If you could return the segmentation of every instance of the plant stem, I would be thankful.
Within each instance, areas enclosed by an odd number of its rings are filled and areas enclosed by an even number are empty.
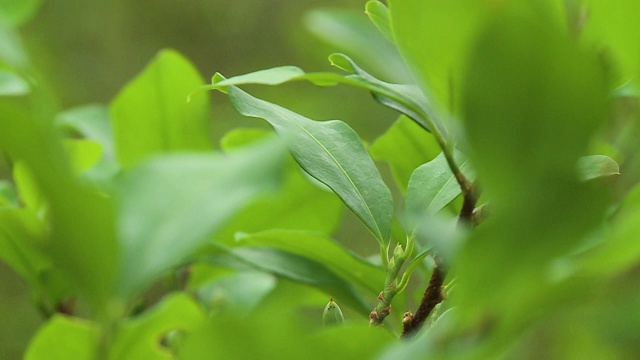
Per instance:
[[[434,259],[435,261],[435,265],[428,285],[423,296],[421,303],[414,316],[406,312],[403,320],[403,332],[401,336],[403,338],[407,338],[419,331],[432,311],[444,298],[442,289],[446,275],[446,271],[441,259],[437,255]]]

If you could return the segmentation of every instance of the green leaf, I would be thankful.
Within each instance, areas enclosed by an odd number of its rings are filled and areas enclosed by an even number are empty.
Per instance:
[[[122,89],[110,106],[117,159],[123,167],[131,166],[149,155],[166,152],[191,150],[200,151],[211,149],[209,103],[207,96],[193,96],[188,103],[186,98],[193,89],[203,84],[203,80],[190,62],[179,54],[170,50],[164,50],[148,65],[144,71]]]
[[[574,4],[578,25],[583,27],[577,30],[580,34],[580,40],[589,46],[601,49],[610,57],[617,71],[617,83],[621,84],[631,79],[637,79],[640,74],[640,27],[634,15],[640,11],[640,3],[633,0],[615,0],[611,1],[595,0],[591,0]],[[586,22],[580,16],[584,17],[583,11],[589,14]]]
[[[40,6],[42,1],[40,0],[21,0],[17,1],[13,0],[0,0],[0,26],[16,27],[21,25],[28,21],[36,12]]]
[[[385,38],[393,43],[394,41],[393,35],[390,22],[391,21],[389,11],[387,7],[382,2],[375,0],[371,0],[366,3],[365,8],[366,13],[374,24]]]
[[[551,13],[548,8],[554,8],[556,25],[565,24],[557,8],[562,11],[562,1],[546,1],[529,2],[507,1],[497,4],[490,2],[471,0],[457,0],[444,2],[436,0],[388,0],[394,38],[400,52],[423,90],[439,114],[445,110],[457,107],[459,96],[463,89],[462,82],[467,60],[471,53],[475,39],[484,24],[492,18],[508,12],[530,14]]]
[[[295,159],[306,172],[331,188],[365,225],[382,244],[388,243],[390,239],[393,205],[390,191],[383,181],[375,165],[367,153],[358,135],[344,122],[336,120],[320,122],[311,120],[291,111],[271,103],[258,99],[235,87],[229,87],[228,92],[231,102],[237,111],[244,116],[262,118],[269,122],[278,133],[291,139],[290,151]]]
[[[73,318],[60,315],[55,315],[39,330],[29,345],[25,355],[25,360],[39,360],[43,359],[60,360],[68,359],[87,360],[91,360],[96,359],[97,355],[96,351],[99,338],[99,328],[93,323],[77,318]]]
[[[584,156],[578,159],[578,170],[580,177],[583,181],[620,174],[619,170],[619,166],[616,161],[609,157],[604,155],[593,155],[589,156]]]
[[[109,115],[109,110],[105,105],[91,104],[70,109],[58,114],[55,120],[56,125],[66,130],[81,134],[84,138],[96,141],[102,145],[106,157],[110,158],[114,156],[113,145],[113,140],[110,120]]]
[[[126,173],[117,183],[117,196],[120,212],[121,264],[118,275],[117,293],[124,298],[131,296],[144,288],[164,272],[184,261],[206,242],[210,236],[222,228],[235,213],[261,193],[274,188],[278,183],[285,151],[282,141],[270,140],[229,156],[209,154],[178,154],[159,157],[146,162]]]
[[[225,277],[198,287],[196,291],[199,301],[207,306],[213,312],[223,311],[228,313],[241,314],[246,314],[257,309],[264,298],[268,296],[276,286],[278,280],[275,276],[261,272],[249,271],[245,271]]]
[[[70,158],[70,162],[75,174],[80,174],[96,165],[103,155],[103,149],[100,143],[88,140],[66,140],[64,143]]]
[[[393,42],[392,38],[386,38],[385,33],[376,28],[376,24],[363,16],[361,11],[336,8],[330,9],[314,9],[306,14],[303,19],[305,26],[309,32],[338,51],[347,53],[354,57],[360,63],[366,64],[373,72],[387,79],[403,82],[413,81],[409,72]],[[376,17],[379,12],[375,12]]]
[[[47,267],[50,266],[50,262],[42,252],[41,248],[44,244],[46,240],[46,231],[43,225],[35,215],[30,211],[19,209],[0,209],[0,258],[6,263],[17,273],[30,284],[34,285],[38,283],[40,272]]]
[[[373,295],[377,295],[384,284],[384,271],[380,268],[373,265],[348,250],[334,240],[322,234],[306,231],[278,230],[269,230],[252,234],[238,234],[236,238],[240,246],[262,246],[285,251],[307,258],[322,264],[334,273],[349,282],[363,287]]]
[[[263,247],[242,247],[227,250],[232,256],[245,262],[262,271],[300,283],[315,287],[325,292],[328,296],[333,297],[363,315],[368,315],[371,308],[354,289],[350,283],[342,279],[322,264],[304,257],[276,249]]]
[[[91,311],[98,311],[104,304],[112,288],[115,270],[116,247],[114,217],[111,199],[79,184],[64,154],[63,148],[49,119],[35,119],[28,109],[13,102],[0,102],[0,112],[5,115],[5,132],[0,132],[0,146],[14,159],[19,160],[30,175],[35,195],[44,198],[48,207],[47,219],[50,219],[51,239],[45,246],[45,252],[52,260],[55,267],[62,271],[75,286],[81,300],[88,301]],[[35,201],[36,210],[43,201]]]
[[[483,193],[491,202],[491,219],[476,229],[457,257],[458,271],[457,298],[462,321],[474,321],[499,309],[504,326],[516,326],[518,320],[556,299],[556,290],[551,286],[545,270],[553,259],[565,255],[581,244],[585,235],[601,222],[607,202],[606,193],[595,184],[579,181],[576,163],[579,157],[586,152],[591,139],[606,117],[609,94],[603,69],[597,55],[583,50],[564,33],[565,29],[543,13],[526,13],[507,9],[487,25],[479,35],[469,62],[463,89],[463,122],[470,149],[467,153],[482,184]]]
[[[406,211],[408,231],[413,231],[417,224],[418,216],[427,215],[433,215],[441,210],[461,194],[460,186],[450,169],[443,153],[440,153],[436,158],[427,163],[422,165],[415,170],[408,184],[406,199]],[[461,152],[456,152],[456,161],[461,169],[471,182],[475,177],[471,171],[469,164]]]
[[[439,148],[430,134],[413,121],[405,116],[400,116],[385,133],[380,136],[369,146],[368,150],[374,160],[382,160],[389,164],[393,177],[401,192],[406,192],[410,177],[416,168],[430,160],[439,152]]]
[[[289,159],[286,167],[282,186],[277,192],[268,194],[249,205],[235,216],[230,221],[218,234],[216,240],[228,245],[234,242],[234,236],[236,232],[255,232],[273,228],[282,229],[302,229],[327,233],[331,233],[336,230],[340,223],[344,208],[341,201],[326,187],[303,173],[293,159]],[[226,150],[232,148],[237,151],[236,147],[250,143],[269,134],[268,130],[246,129],[236,129],[225,135],[221,142],[222,148]]]
[[[206,322],[206,315],[194,300],[188,295],[183,293],[169,295],[157,305],[147,312],[135,318],[126,321],[118,330],[109,352],[109,359],[118,360],[123,359],[174,359],[171,349],[160,345],[164,337],[172,331],[188,334]]]
[[[364,71],[352,60],[344,54],[333,54],[328,58],[334,66],[350,73],[349,75],[344,76],[334,73],[305,73],[299,68],[288,66],[263,70],[226,79],[219,74],[214,75],[211,85],[201,87],[193,93],[205,90],[218,90],[225,92],[226,87],[234,85],[255,84],[276,85],[291,81],[307,80],[318,86],[333,86],[337,84],[344,84],[364,89],[370,91],[376,100],[382,104],[406,115],[428,131],[433,127],[437,127],[442,134],[446,134],[446,130],[437,117],[430,104],[418,86],[409,84],[393,84],[381,81]]]
[[[13,72],[4,69],[0,69],[0,96],[20,96],[28,94],[30,91],[30,87],[28,83],[22,78]]]

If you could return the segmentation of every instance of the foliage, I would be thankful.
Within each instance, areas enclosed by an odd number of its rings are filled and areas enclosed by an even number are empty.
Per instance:
[[[348,37],[342,50],[377,54],[398,64],[396,82],[379,80],[346,54],[334,53],[328,59],[340,72],[306,72],[290,65],[227,78],[217,72],[208,85],[185,57],[172,50],[164,50],[109,103],[59,111],[18,45],[0,51],[0,141],[11,175],[3,183],[0,202],[0,258],[28,283],[35,307],[47,321],[29,344],[25,358],[134,359],[209,358],[327,358],[326,348],[334,358],[630,358],[638,352],[638,287],[634,277],[640,265],[637,144],[639,110],[636,90],[638,42],[614,20],[634,12],[633,2],[570,1],[504,2],[391,0],[388,5],[372,0],[365,7],[374,27],[333,12],[315,12],[314,29],[338,22],[348,34],[369,34],[377,40],[367,43],[367,36]],[[346,121],[316,121],[239,89],[246,84],[277,85],[304,80],[321,87],[348,85],[369,92],[376,103],[399,112],[398,120],[368,147]],[[208,89],[223,92],[240,115],[265,120],[277,133],[238,128],[228,134],[217,151],[211,141]],[[344,205],[370,232],[370,238],[352,239],[378,251],[379,259],[364,258],[333,237]],[[23,6],[0,6],[6,34],[27,19],[39,2]],[[374,160],[389,165],[391,180],[383,176]],[[380,73],[394,74],[396,67],[390,66]]]

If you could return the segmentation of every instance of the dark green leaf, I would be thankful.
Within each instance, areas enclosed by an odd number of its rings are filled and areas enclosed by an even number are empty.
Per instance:
[[[377,295],[384,284],[384,271],[352,253],[334,240],[322,234],[305,231],[277,230],[269,230],[258,233],[250,234],[238,234],[237,239],[240,246],[264,246],[289,252],[315,261],[322,264],[337,275],[349,282],[366,288],[373,296]]]
[[[306,172],[331,188],[342,200],[363,222],[371,231],[381,244],[389,243],[393,208],[391,193],[382,180],[378,171],[365,149],[358,135],[345,123],[337,120],[321,122],[311,120],[284,108],[256,98],[235,87],[229,87],[228,92],[232,103],[240,114],[251,117],[263,118],[271,124],[277,132],[291,139],[290,149],[293,156]]]
[[[350,283],[343,280],[322,264],[301,256],[296,255],[291,253],[271,248],[259,247],[243,247],[228,250],[234,257],[243,261],[262,271],[300,283],[315,287],[325,292],[328,296],[332,296],[341,302],[357,311],[363,315],[368,315],[371,310],[370,305],[366,303],[354,289]]]

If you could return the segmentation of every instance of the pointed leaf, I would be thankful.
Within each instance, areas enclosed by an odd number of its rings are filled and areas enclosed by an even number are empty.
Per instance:
[[[406,211],[408,231],[413,231],[416,226],[417,217],[426,214],[431,215],[435,214],[441,210],[462,193],[459,185],[449,167],[443,153],[442,153],[433,160],[417,168],[411,177],[407,190],[406,201]],[[461,169],[465,174],[468,179],[472,181],[475,177],[473,173],[469,171],[469,164],[461,153],[456,152],[456,159]]]
[[[346,249],[334,240],[322,234],[306,231],[284,230],[270,230],[251,234],[238,234],[237,239],[240,245],[264,246],[289,252],[319,262],[339,276],[350,282],[361,286],[370,291],[373,296],[377,295],[384,284],[384,271],[380,268],[373,265]]]
[[[387,7],[382,2],[375,0],[371,0],[366,3],[365,8],[366,13],[374,24],[378,29],[383,36],[389,41],[394,42],[393,35],[391,28],[390,21],[391,21],[389,11]]]
[[[300,283],[313,286],[338,299],[343,303],[364,315],[369,315],[370,307],[355,290],[351,284],[338,276],[322,264],[301,256],[296,255],[291,253],[271,248],[259,247],[242,247],[228,250],[232,256],[245,262],[262,271]]]
[[[187,104],[187,97],[192,90],[204,82],[192,64],[178,53],[170,50],[164,50],[150,63],[142,73],[121,90],[110,106],[116,153],[121,166],[129,166],[152,154],[182,150],[210,150],[212,146],[210,135],[209,102],[206,96],[194,96]]]
[[[117,196],[120,208],[121,249],[121,265],[118,277],[118,294],[126,298],[141,290],[165,271],[185,260],[207,241],[209,236],[222,228],[232,215],[253,199],[257,195],[277,186],[285,151],[283,143],[273,139],[228,156],[209,154],[194,154],[168,155],[151,160],[125,174],[117,183]]]
[[[307,80],[318,86],[333,86],[337,84],[344,84],[365,89],[371,92],[376,100],[382,104],[406,115],[428,131],[433,127],[437,127],[442,134],[446,134],[446,130],[436,115],[426,98],[417,85],[407,84],[392,84],[379,80],[358,67],[356,63],[344,54],[332,54],[328,60],[335,66],[351,74],[344,76],[334,73],[305,73],[299,68],[288,66],[263,70],[226,79],[219,74],[214,75],[211,85],[201,87],[193,93],[205,90],[216,89],[224,92],[227,86],[246,84],[255,84],[276,85],[291,81]]]
[[[382,244],[387,244],[390,239],[393,205],[390,191],[383,181],[375,165],[369,156],[357,134],[344,122],[336,120],[320,122],[311,120],[289,110],[268,102],[258,99],[235,87],[228,87],[228,93],[232,103],[238,112],[244,116],[262,118],[269,122],[278,133],[291,138],[290,150],[294,158],[306,172],[331,188],[342,200],[362,221]]]

